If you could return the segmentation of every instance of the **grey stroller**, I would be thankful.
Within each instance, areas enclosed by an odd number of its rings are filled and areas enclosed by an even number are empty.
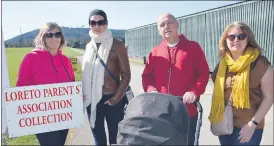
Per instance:
[[[118,126],[117,143],[120,145],[183,145],[187,145],[188,134],[189,118],[188,112],[185,106],[182,102],[178,97],[165,94],[157,93],[144,93],[132,99],[128,105],[125,114],[124,119],[120,122]],[[198,101],[194,103],[197,104],[199,113],[196,130],[195,139],[195,145],[198,145],[198,141],[199,137],[200,129],[202,122],[202,108]]]

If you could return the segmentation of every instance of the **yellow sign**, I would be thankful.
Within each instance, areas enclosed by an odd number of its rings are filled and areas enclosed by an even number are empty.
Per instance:
[[[74,71],[77,71],[78,64],[77,63],[77,57],[70,57],[70,60],[72,64]]]

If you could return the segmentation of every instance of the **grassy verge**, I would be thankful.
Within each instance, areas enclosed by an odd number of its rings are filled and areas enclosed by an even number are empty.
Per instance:
[[[14,87],[16,84],[18,77],[18,73],[20,65],[25,55],[30,52],[33,48],[6,48],[7,62],[8,65],[9,79],[11,87]],[[6,140],[8,145],[39,145],[39,143],[35,135],[31,135],[10,139],[5,135],[6,136],[4,136]],[[81,54],[72,50],[68,48],[64,48],[63,50],[63,54],[70,57],[75,56],[81,56]],[[81,68],[79,64],[76,72],[75,70],[76,81],[80,81],[81,77]],[[73,134],[73,130],[72,130],[69,132],[68,139],[71,138]],[[2,144],[3,146],[3,141]]]

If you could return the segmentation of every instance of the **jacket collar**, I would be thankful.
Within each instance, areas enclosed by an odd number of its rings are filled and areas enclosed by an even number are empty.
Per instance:
[[[187,41],[186,37],[182,34],[177,35],[179,36],[179,41],[175,47],[175,48],[179,48],[177,47],[182,46],[182,44],[183,44]],[[165,48],[169,48],[169,47],[165,40],[163,39],[161,43],[161,45],[165,47]]]

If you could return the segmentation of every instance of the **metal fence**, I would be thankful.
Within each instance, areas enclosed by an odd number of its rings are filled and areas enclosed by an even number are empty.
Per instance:
[[[218,61],[217,54],[218,56],[218,43],[221,36],[226,26],[234,21],[241,21],[245,23],[250,26],[254,33],[258,44],[262,47],[264,51],[264,55],[268,58],[270,62],[274,65],[274,1],[247,1],[221,7],[189,15],[176,18],[179,22],[179,32],[184,34],[188,39],[196,41],[200,44],[205,54],[211,71],[213,70]],[[156,23],[151,24],[140,27],[126,30],[125,35],[125,42],[128,47],[129,56],[147,56],[152,48],[160,43],[161,37],[158,32]]]

